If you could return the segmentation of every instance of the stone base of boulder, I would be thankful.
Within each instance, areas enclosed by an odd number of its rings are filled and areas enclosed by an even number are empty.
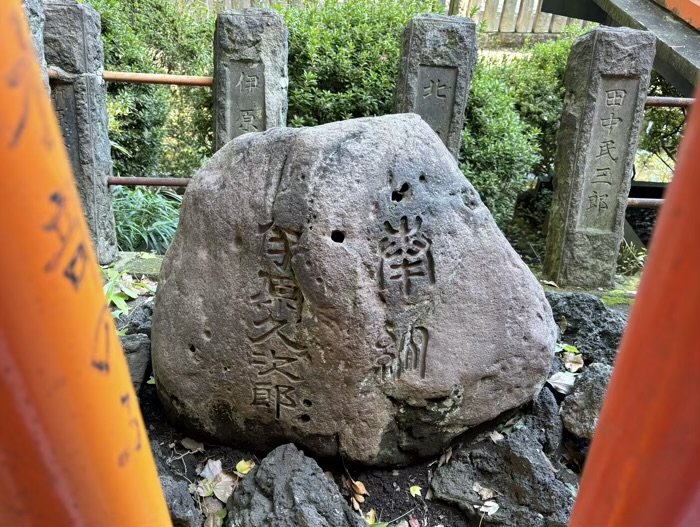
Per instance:
[[[366,527],[366,523],[349,506],[341,496],[335,483],[325,475],[317,463],[290,443],[279,447],[272,452],[249,474],[244,478],[240,486],[229,500],[226,527]]]

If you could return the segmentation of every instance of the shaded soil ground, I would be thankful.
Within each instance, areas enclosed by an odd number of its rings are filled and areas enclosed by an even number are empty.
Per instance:
[[[342,485],[343,474],[349,474],[353,479],[363,482],[369,493],[361,510],[366,513],[374,508],[378,520],[387,522],[411,511],[410,515],[419,521],[421,527],[477,527],[472,522],[468,521],[459,509],[436,501],[425,499],[435,462],[429,460],[422,463],[398,469],[369,469],[365,467],[345,466],[336,460],[317,460],[322,469],[332,475],[342,494],[349,502],[351,493]],[[158,443],[158,448],[168,461],[171,469],[174,473],[192,482],[197,479],[196,468],[210,458],[222,461],[224,471],[233,472],[238,461],[253,459],[259,465],[260,457],[249,451],[209,444],[205,444],[204,452],[190,452],[179,443],[186,435],[170,425],[166,420],[154,385],[145,384],[140,395],[140,404],[150,441]],[[421,486],[421,497],[411,496],[409,489],[413,486]]]

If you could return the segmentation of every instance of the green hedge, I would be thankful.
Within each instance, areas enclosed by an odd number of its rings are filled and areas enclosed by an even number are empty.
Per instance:
[[[504,226],[513,215],[518,194],[526,187],[528,175],[540,158],[537,147],[537,132],[524,122],[516,109],[516,99],[503,77],[503,72],[496,64],[481,61],[476,68],[467,109],[460,158],[462,170],[478,191],[499,225]]]
[[[443,8],[431,0],[327,0],[322,6],[280,9],[289,29],[289,126],[310,126],[345,119],[391,113],[399,64],[401,34],[407,22],[417,13],[440,12]],[[463,146],[459,163],[502,227],[509,221],[517,195],[524,187],[527,176],[536,163],[548,164],[561,106],[562,92],[559,79],[570,42],[552,46],[533,47],[528,60],[498,63],[481,62],[476,72],[466,116]],[[211,90],[111,84],[109,89],[110,129],[116,173],[123,176],[162,175],[189,176],[212,154]],[[102,15],[107,69],[211,75],[214,18],[190,2],[153,0],[88,0]],[[124,238],[138,229],[123,228],[120,242],[123,248],[139,244],[138,240]],[[122,218],[137,217],[125,213]]]
[[[205,89],[110,83],[108,89],[108,103],[110,118],[110,138],[113,144],[113,157],[116,174],[124,176],[188,176],[211,155],[211,92]],[[206,8],[195,2],[174,2],[170,0],[87,0],[101,14],[106,70],[201,75],[211,75],[212,67],[213,18],[207,15]]]
[[[418,13],[437,12],[441,9],[432,0],[346,0],[329,0],[321,7],[310,9],[292,7],[281,11],[290,31],[289,60],[289,126],[310,126],[352,118],[390,114],[393,110],[394,88],[399,66],[401,33],[410,19]]]

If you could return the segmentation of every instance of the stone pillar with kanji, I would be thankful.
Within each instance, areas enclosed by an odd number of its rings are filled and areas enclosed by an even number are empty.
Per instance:
[[[108,115],[106,99],[106,84],[103,79],[104,61],[100,15],[89,5],[72,0],[47,0],[45,6],[46,20],[44,30],[45,53],[48,66],[57,73],[59,77],[50,79],[51,97],[56,111],[83,208],[99,263],[103,265],[113,263],[118,256],[115,222],[108,179],[112,174],[111,147],[108,135]]]
[[[555,188],[549,223],[544,270],[546,277],[561,286],[596,287],[613,286],[619,249],[623,234],[626,208],[655,51],[656,37],[648,32],[622,28],[600,28],[593,30],[576,41],[571,50],[565,78],[566,95],[557,144],[555,163]]]
[[[396,88],[395,113],[417,113],[434,130],[456,159],[459,154],[465,110],[477,57],[477,41],[476,26],[473,20],[463,17],[421,14],[413,18],[404,29],[400,71]]]
[[[44,0],[22,0],[22,3],[32,36],[37,58],[41,67],[45,84],[48,88],[47,68],[44,50],[44,27],[45,21],[44,4]]]
[[[232,139],[246,133],[264,131],[270,128],[286,126],[287,113],[288,63],[288,31],[281,16],[272,9],[251,8],[222,12],[217,16],[214,49],[214,115],[215,145],[216,151]]]

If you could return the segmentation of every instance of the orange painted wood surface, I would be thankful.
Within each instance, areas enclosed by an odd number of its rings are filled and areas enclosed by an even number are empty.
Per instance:
[[[628,326],[623,339],[596,433],[584,471],[581,486],[569,527],[700,527],[700,111],[693,107],[681,146],[673,181],[670,186],[653,236],[654,240]]]
[[[658,4],[673,12],[675,15],[684,20],[696,29],[700,30],[700,0],[653,0]]]
[[[1,0],[0,5],[0,229],[0,443],[0,527],[104,527],[171,526],[130,375],[102,289],[102,281],[54,112],[43,83],[19,0]]]

